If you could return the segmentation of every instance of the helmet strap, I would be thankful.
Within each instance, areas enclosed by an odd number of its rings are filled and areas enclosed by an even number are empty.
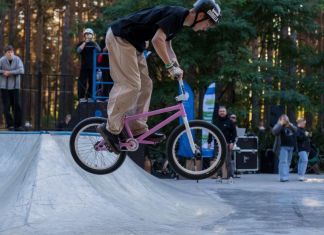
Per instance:
[[[202,20],[197,20],[198,16],[198,13],[196,13],[195,18],[193,24],[189,27],[193,28],[196,24],[201,22],[207,19],[209,18],[206,16],[201,19]]]
[[[189,27],[193,28],[198,22],[196,22],[198,17],[198,13],[196,13],[194,21]]]

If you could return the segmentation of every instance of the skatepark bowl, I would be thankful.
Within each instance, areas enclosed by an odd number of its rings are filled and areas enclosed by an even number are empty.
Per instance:
[[[37,234],[41,235],[50,234],[111,234],[115,235],[172,234],[178,235],[225,234],[263,234],[324,234],[324,175],[307,175],[306,182],[298,182],[296,174],[291,174],[289,182],[279,182],[277,174],[244,174],[232,184],[218,183],[213,179],[202,180],[198,182],[190,180],[158,179],[142,170],[129,159],[114,173],[107,175],[93,175],[79,168],[73,160],[69,148],[69,136],[56,133],[28,132],[24,133],[0,132],[0,234],[12,235]]]

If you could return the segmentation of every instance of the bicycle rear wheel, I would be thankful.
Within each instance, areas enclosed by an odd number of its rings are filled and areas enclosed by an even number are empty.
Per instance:
[[[189,141],[185,127],[185,125],[178,126],[170,135],[167,142],[167,150],[169,162],[176,172],[182,176],[187,178],[196,180],[208,178],[214,174],[223,164],[227,153],[226,141],[222,133],[216,126],[205,121],[196,120],[189,122],[190,129],[192,134],[195,145],[201,154],[199,155],[194,155],[190,147]],[[208,138],[210,139],[212,148],[208,148]]]
[[[83,169],[88,172],[95,174],[106,174],[110,173],[114,171],[121,166],[124,161],[126,157],[126,152],[121,152],[120,154],[116,154],[108,151],[105,146],[102,138],[99,133],[96,132],[96,128],[100,123],[106,122],[106,118],[94,117],[92,118],[88,118],[82,121],[76,125],[72,132],[70,139],[70,150],[73,158],[78,165]]]

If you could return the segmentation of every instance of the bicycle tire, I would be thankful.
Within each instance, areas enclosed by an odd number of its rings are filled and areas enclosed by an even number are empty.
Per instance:
[[[126,152],[121,152],[118,156],[116,155],[118,159],[117,160],[114,164],[109,167],[102,169],[96,169],[89,166],[84,163],[80,158],[78,154],[78,150],[76,145],[76,141],[78,136],[83,129],[88,126],[95,125],[93,126],[98,125],[104,122],[106,122],[106,118],[96,117],[92,117],[83,120],[76,125],[73,130],[70,139],[70,151],[74,160],[81,168],[90,173],[100,175],[107,174],[111,173],[117,169],[122,165],[125,160],[126,156]]]
[[[206,171],[191,173],[187,171],[182,167],[180,165],[178,161],[177,157],[174,152],[175,145],[177,140],[181,134],[185,131],[185,124],[181,125],[174,129],[170,135],[167,141],[167,153],[169,162],[175,171],[175,172],[184,177],[190,179],[196,180],[205,179],[211,177],[223,164],[225,160],[227,152],[226,143],[225,137],[219,129],[214,125],[205,121],[199,120],[194,120],[189,122],[190,128],[200,128],[205,129],[213,133],[215,138],[217,138],[219,142],[218,142],[221,148],[220,159],[217,165]]]

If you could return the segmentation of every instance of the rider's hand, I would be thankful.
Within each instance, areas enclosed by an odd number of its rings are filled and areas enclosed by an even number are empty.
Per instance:
[[[211,144],[209,142],[208,144],[208,149],[210,149],[211,148]]]
[[[168,69],[168,71],[172,79],[176,78],[176,79],[180,80],[178,79],[182,79],[183,75],[183,71],[182,69],[178,67],[172,66],[172,67]]]

